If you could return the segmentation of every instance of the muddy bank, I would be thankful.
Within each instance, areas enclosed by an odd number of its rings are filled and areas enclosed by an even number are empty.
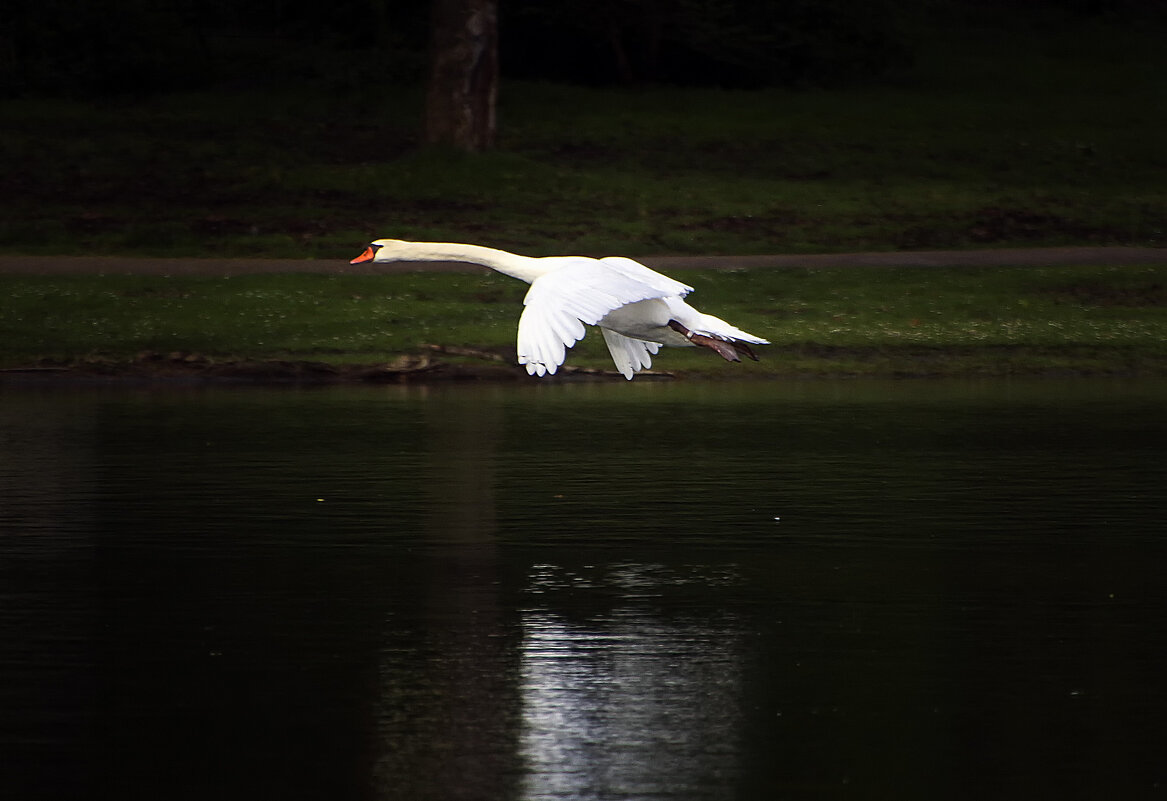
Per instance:
[[[43,361],[34,365],[0,370],[0,384],[63,382],[96,383],[120,382],[278,384],[299,385],[474,382],[482,381],[501,382],[552,380],[625,380],[623,375],[613,370],[603,370],[567,365],[561,366],[556,376],[545,379],[531,378],[522,366],[485,355],[481,363],[443,360],[441,349],[435,348],[434,354],[403,355],[386,364],[338,364],[319,361],[214,359],[197,354],[179,353],[162,354],[145,353],[129,361],[95,358],[65,362]],[[645,371],[637,379],[673,378],[675,374],[662,371]]]

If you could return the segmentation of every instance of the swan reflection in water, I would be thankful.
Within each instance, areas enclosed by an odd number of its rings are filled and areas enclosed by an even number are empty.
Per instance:
[[[597,617],[580,622],[545,609],[531,609],[523,615],[520,666],[521,725],[520,748],[525,773],[520,798],[638,797],[644,793],[662,797],[731,798],[739,771],[737,738],[740,728],[742,631],[731,614],[722,619],[662,617],[659,610],[633,599]],[[645,579],[642,572],[630,576],[639,584]]]

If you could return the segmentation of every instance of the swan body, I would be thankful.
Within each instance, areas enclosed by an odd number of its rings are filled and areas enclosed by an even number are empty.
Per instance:
[[[625,257],[594,258],[578,256],[529,257],[477,245],[378,239],[350,263],[409,261],[458,261],[481,265],[529,283],[517,335],[518,362],[532,375],[555,374],[566,358],[566,351],[585,335],[585,325],[598,325],[618,371],[631,381],[636,372],[649,368],[661,346],[684,347],[698,345],[710,348],[729,361],[740,361],[739,354],[758,359],[748,345],[769,343],[716,317],[698,311],[683,299],[693,288]]]

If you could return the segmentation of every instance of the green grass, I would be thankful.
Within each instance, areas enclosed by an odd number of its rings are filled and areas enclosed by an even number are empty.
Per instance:
[[[773,341],[759,364],[731,365],[704,351],[667,349],[656,360],[656,368],[684,373],[729,376],[1101,374],[1167,375],[1167,266],[1134,267],[982,268],[846,268],[682,273],[695,288],[693,304]],[[61,277],[0,276],[0,367],[102,364],[113,368],[160,354],[195,354],[201,362],[295,360],[377,365],[436,344],[513,353],[514,333],[525,285],[494,274],[395,273],[377,276],[261,275],[230,277],[65,276]],[[568,356],[569,365],[611,368],[602,340],[593,332]]]
[[[1167,208],[1167,93],[1161,91],[1167,60],[1158,31],[1124,30],[1095,21],[1044,32],[1041,38],[973,29],[925,41],[914,67],[889,84],[826,91],[602,90],[544,84],[506,83],[501,92],[499,149],[476,157],[417,148],[421,96],[417,88],[371,84],[345,94],[318,90],[189,94],[123,101],[11,101],[0,104],[0,149],[7,161],[0,175],[0,253],[338,257],[374,236],[478,242],[533,254],[731,254],[1077,244],[1162,245]]]

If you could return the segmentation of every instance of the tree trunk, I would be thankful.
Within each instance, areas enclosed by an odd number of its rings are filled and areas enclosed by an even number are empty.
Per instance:
[[[482,151],[493,146],[496,132],[495,108],[498,89],[497,0],[432,0],[430,66],[425,115],[425,141],[429,144],[447,145],[470,152]]]

